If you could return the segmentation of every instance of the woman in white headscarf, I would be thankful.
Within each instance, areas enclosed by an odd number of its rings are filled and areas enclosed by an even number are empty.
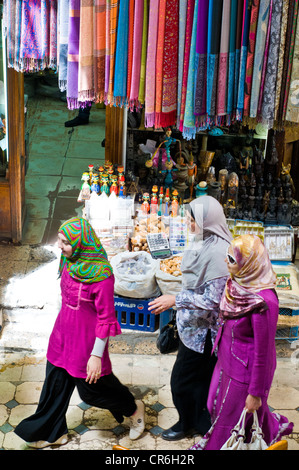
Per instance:
[[[182,276],[182,291],[176,295],[163,295],[148,304],[155,315],[175,306],[177,310],[177,323],[180,340],[178,353],[171,377],[171,387],[173,402],[179,414],[179,421],[170,428],[162,432],[162,438],[166,440],[175,441],[193,434],[205,434],[211,425],[210,417],[206,405],[210,381],[216,361],[215,356],[211,354],[217,331],[217,322],[219,311],[219,304],[229,274],[225,259],[232,237],[227,225],[221,204],[214,198],[210,196],[201,196],[191,202],[187,209],[187,220],[191,231],[194,235],[194,239],[191,245],[184,253],[181,266]]]

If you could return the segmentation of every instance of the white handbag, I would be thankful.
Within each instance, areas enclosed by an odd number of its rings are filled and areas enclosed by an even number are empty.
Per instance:
[[[268,447],[266,443],[263,438],[262,430],[259,425],[257,413],[258,412],[254,411],[253,416],[253,423],[251,428],[252,434],[251,440],[249,443],[245,443],[245,421],[247,412],[245,408],[242,412],[239,420],[235,427],[232,429],[230,437],[221,448],[220,450],[264,450]]]

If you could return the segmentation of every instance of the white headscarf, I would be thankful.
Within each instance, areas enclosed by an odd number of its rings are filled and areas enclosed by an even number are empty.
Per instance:
[[[229,275],[228,269],[225,260],[227,249],[232,239],[232,236],[227,226],[226,219],[221,205],[216,199],[211,196],[201,196],[190,202],[190,208],[196,223],[200,228],[202,232],[201,236],[202,240],[199,245],[199,237],[197,237],[189,249],[185,250],[183,257],[181,266],[183,287],[189,289],[193,290],[199,287],[207,281]]]

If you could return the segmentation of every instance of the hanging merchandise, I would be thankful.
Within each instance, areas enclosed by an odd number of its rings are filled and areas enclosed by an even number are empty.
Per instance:
[[[298,0],[115,0],[96,0],[92,2],[80,0],[4,0],[4,29],[7,40],[8,66],[22,72],[37,72],[49,68],[57,69],[60,91],[66,90],[68,109],[74,109],[102,101],[109,106],[127,107],[131,110],[144,110],[144,128],[178,127],[185,140],[194,139],[197,132],[216,126],[230,126],[238,122],[254,128],[261,123],[269,128],[282,128],[286,121],[299,123],[298,88]]]

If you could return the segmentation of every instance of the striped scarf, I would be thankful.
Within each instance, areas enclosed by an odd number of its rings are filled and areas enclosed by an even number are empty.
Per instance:
[[[68,258],[61,254],[59,269],[60,276],[65,265],[71,277],[78,281],[86,283],[92,283],[104,280],[113,274],[112,268],[107,258],[107,255],[91,225],[84,218],[72,218],[62,224],[59,229],[59,233],[63,234],[70,243],[73,250],[72,256]]]

